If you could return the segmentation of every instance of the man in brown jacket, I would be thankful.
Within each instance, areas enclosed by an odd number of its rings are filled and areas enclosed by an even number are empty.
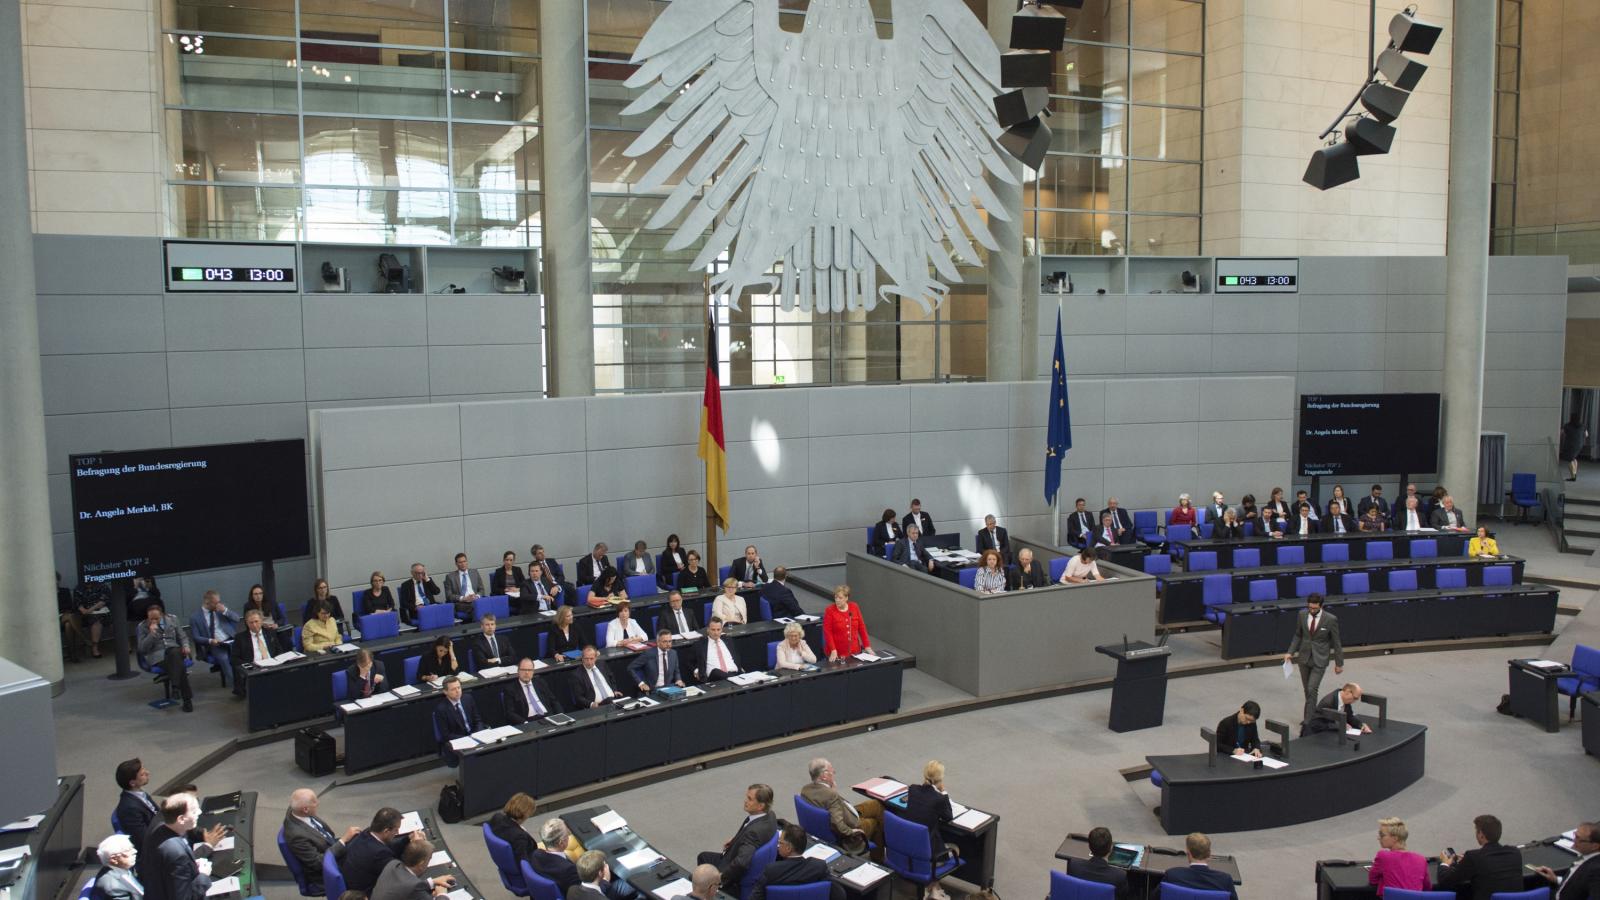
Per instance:
[[[801,797],[813,805],[827,811],[835,839],[846,852],[857,855],[867,850],[868,840],[878,847],[871,852],[873,860],[882,860],[882,837],[883,805],[870,797],[859,804],[851,805],[837,792],[834,766],[825,758],[815,758],[809,764],[810,782],[800,789]]]

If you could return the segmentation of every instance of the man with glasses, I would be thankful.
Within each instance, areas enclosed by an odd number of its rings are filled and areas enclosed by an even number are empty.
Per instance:
[[[1600,896],[1600,825],[1595,822],[1582,822],[1574,830],[1573,851],[1579,854],[1564,878],[1546,866],[1535,867],[1531,870],[1555,886],[1554,900],[1591,900]]]

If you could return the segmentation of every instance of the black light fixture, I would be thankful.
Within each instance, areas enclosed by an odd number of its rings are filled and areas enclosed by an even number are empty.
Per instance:
[[[1416,7],[1412,6],[1392,17],[1388,28],[1391,44],[1397,50],[1425,55],[1429,54],[1442,33],[1442,27],[1422,21],[1416,17]]]
[[[1041,168],[1050,146],[1052,137],[1050,129],[1040,118],[1036,117],[1009,128],[998,138],[1000,145],[1015,158],[1031,169],[1037,170]]]
[[[1344,133],[1346,140],[1353,148],[1357,155],[1372,155],[1389,153],[1396,133],[1396,128],[1364,116],[1353,120],[1347,125]]]
[[[995,97],[994,105],[1000,125],[1007,128],[1014,126],[1047,112],[1049,100],[1048,89],[1040,87],[1029,87],[1006,92]]]
[[[1060,51],[1064,45],[1067,23],[1063,14],[1053,8],[1040,6],[1036,0],[1024,0],[1024,4],[1014,15],[1011,22],[1011,37],[1009,45],[1011,49],[1026,49],[1052,51]]]
[[[1405,56],[1398,50],[1389,47],[1379,54],[1377,64],[1380,73],[1389,84],[1406,91],[1413,91],[1429,67]]]
[[[1357,153],[1352,145],[1347,143],[1337,143],[1321,148],[1314,153],[1302,180],[1321,191],[1358,179],[1360,175]]]
[[[1002,87],[1009,88],[1040,87],[1048,89],[1052,82],[1051,51],[1023,49],[1021,50],[1007,50],[1001,54],[1001,69]]]
[[[1388,123],[1398,119],[1410,93],[1380,82],[1373,82],[1364,87],[1360,96],[1360,102],[1369,114],[1381,122]]]

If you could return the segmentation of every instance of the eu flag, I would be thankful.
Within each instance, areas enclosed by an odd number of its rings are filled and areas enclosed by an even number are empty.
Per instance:
[[[1062,462],[1072,445],[1069,401],[1064,363],[1064,352],[1060,309],[1058,308],[1050,390],[1044,492],[1047,503],[1054,503],[1060,486]]]

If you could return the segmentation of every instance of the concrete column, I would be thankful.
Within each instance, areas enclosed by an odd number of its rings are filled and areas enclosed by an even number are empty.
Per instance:
[[[1495,0],[1454,0],[1447,235],[1446,306],[1443,395],[1443,458],[1440,477],[1469,525],[1476,520],[1487,306],[1489,225],[1493,153],[1494,58],[1497,11]]]
[[[587,3],[577,2],[544,2],[539,4],[542,149],[541,153],[542,227],[545,307],[547,319],[549,395],[565,397],[594,395],[594,322],[591,255],[590,168],[586,47],[587,39]]]
[[[0,396],[0,528],[0,558],[10,573],[30,573],[20,580],[9,602],[0,603],[0,655],[59,686],[63,671],[55,597],[47,579],[55,569],[48,506],[37,299],[35,288],[24,109],[20,0],[0,0],[0,273]]]
[[[988,216],[988,231],[1000,250],[989,252],[987,270],[988,296],[987,349],[987,379],[994,382],[1023,380],[1032,376],[1021,368],[1025,336],[1022,330],[1022,210],[1023,192],[1020,185],[1024,170],[1021,164],[1002,152],[1011,173],[1018,183],[1012,186],[990,176],[988,183],[1011,218],[1005,221],[992,213]],[[988,0],[988,23],[990,35],[1003,52],[1009,45],[1011,20],[1017,5],[1015,0]]]

